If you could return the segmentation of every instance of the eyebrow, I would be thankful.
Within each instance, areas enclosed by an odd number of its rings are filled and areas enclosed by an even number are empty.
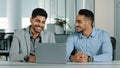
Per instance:
[[[75,21],[80,22],[82,20],[77,20]]]
[[[39,21],[40,21],[42,20],[36,19],[34,20]]]

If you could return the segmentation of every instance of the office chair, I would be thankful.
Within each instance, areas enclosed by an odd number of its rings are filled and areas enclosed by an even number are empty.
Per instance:
[[[4,42],[5,42],[4,38],[5,34],[5,30],[4,29],[0,29],[0,50],[4,50],[5,49],[4,45],[5,47]]]
[[[114,37],[110,37],[112,45],[113,51],[113,59],[112,60],[116,59],[115,58],[115,54],[116,44],[116,39]]]
[[[12,37],[13,33],[4,33],[4,34],[4,38],[2,35],[2,38],[0,40],[0,56],[6,56],[6,61],[8,61],[9,54],[9,50],[11,45]],[[1,34],[3,34],[3,33],[0,33]]]

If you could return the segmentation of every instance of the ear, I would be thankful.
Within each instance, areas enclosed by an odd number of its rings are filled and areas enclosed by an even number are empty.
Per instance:
[[[91,25],[93,23],[91,22],[93,21],[89,20],[86,22]]]
[[[30,18],[30,22],[32,25],[32,18]]]

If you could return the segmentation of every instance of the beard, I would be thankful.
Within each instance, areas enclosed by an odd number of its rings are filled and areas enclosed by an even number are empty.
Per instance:
[[[39,26],[35,25],[37,26],[33,26],[33,29],[36,33],[40,33],[44,28],[44,26]]]
[[[75,26],[76,32],[81,33],[83,33],[85,30],[85,28],[81,28],[80,26],[76,26],[76,28]]]

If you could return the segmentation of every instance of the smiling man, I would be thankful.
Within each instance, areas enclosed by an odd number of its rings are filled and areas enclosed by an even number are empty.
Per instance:
[[[112,47],[109,34],[106,31],[93,27],[94,18],[94,14],[89,10],[85,9],[81,9],[76,17],[76,21],[75,25],[76,27],[76,31],[74,32],[68,37],[66,45],[67,45],[67,59],[68,61],[77,62],[83,63],[86,62],[92,62],[107,61],[112,61]]]
[[[36,61],[35,52],[35,46],[36,48],[35,44],[38,43],[55,43],[55,38],[54,33],[52,33],[48,31],[44,30],[44,27],[46,22],[47,16],[48,16],[46,11],[44,9],[40,8],[37,8],[33,10],[30,20],[31,24],[29,27],[22,29],[18,30],[17,29],[14,33],[12,44],[10,50],[10,61],[25,61],[34,62]]]

